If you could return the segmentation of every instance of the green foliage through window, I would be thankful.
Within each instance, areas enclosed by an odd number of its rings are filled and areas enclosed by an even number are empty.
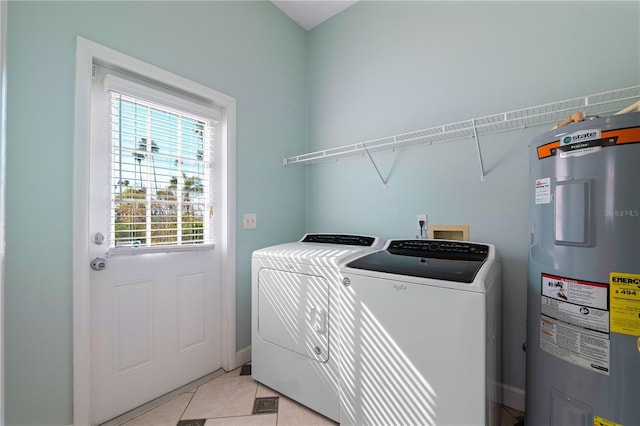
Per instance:
[[[200,244],[209,242],[211,216],[209,195],[210,157],[210,141],[212,137],[212,129],[207,120],[117,93],[111,92],[111,180],[113,188],[112,197],[112,247],[136,247],[166,245]]]

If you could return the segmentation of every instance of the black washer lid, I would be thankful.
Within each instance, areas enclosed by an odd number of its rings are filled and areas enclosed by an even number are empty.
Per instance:
[[[395,240],[387,242],[387,248],[356,259],[348,263],[347,267],[357,269],[400,275],[434,279],[453,282],[472,283],[483,264],[488,257],[489,247],[485,245],[456,241],[430,240]]]

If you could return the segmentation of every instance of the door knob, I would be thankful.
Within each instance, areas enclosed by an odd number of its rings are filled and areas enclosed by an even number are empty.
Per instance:
[[[91,268],[95,271],[100,271],[106,268],[107,264],[107,263],[106,259],[98,257],[94,259],[93,259],[90,264]]]

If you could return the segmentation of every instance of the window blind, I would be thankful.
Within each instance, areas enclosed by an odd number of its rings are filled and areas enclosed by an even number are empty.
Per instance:
[[[207,112],[206,108],[170,94],[160,92],[109,75],[105,80],[105,88],[109,95],[110,169],[111,201],[110,248],[192,245],[213,243],[212,238],[211,169],[217,119],[214,111],[207,116],[192,112],[201,110]]]

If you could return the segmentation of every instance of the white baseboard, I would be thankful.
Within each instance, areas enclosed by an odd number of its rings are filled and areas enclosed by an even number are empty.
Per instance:
[[[236,368],[247,363],[251,361],[251,347],[250,345],[236,352]]]
[[[523,412],[525,411],[525,390],[514,387],[504,384],[502,384],[502,391],[503,389],[502,399],[503,405],[510,407]]]

